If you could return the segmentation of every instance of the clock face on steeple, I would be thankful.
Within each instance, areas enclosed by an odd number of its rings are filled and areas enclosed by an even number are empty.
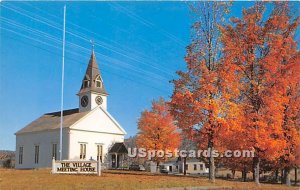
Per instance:
[[[89,102],[88,95],[87,97],[86,95],[82,97],[81,100],[81,105],[82,107],[86,107],[88,104],[88,100]]]
[[[103,102],[103,100],[101,96],[97,96],[95,99],[96,103],[99,105],[101,105]]]

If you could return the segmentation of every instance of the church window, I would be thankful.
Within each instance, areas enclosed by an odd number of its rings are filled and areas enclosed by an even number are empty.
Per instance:
[[[103,162],[103,145],[97,145],[97,161],[101,160],[99,161]]]
[[[35,164],[38,164],[39,160],[39,147],[37,144],[35,147]]]
[[[19,164],[22,164],[23,162],[23,147],[19,147]]]
[[[87,88],[90,87],[90,79],[88,75],[85,75],[84,80],[83,78],[83,83],[82,84],[83,88]]]
[[[57,144],[52,144],[52,159],[53,157],[56,161],[57,159]]]
[[[102,81],[100,76],[99,74],[95,81],[96,86],[97,88],[101,88],[102,86]]]
[[[90,80],[84,80],[83,84],[84,88],[88,88],[90,86],[89,81]]]
[[[80,144],[80,159],[85,159],[86,157],[86,144]]]

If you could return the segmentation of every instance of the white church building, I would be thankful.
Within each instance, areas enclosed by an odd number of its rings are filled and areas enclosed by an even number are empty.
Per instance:
[[[124,141],[125,131],[115,119],[107,112],[107,101],[108,93],[106,92],[102,77],[96,61],[94,50],[93,49],[89,62],[79,93],[77,94],[79,98],[79,109],[63,110],[62,160],[88,160],[90,159],[99,160],[111,167],[119,167],[122,154],[118,155],[118,150],[126,151],[122,146]],[[20,169],[35,168],[51,167],[52,158],[59,159],[60,123],[60,111],[57,112],[47,113],[33,121],[22,129],[15,133],[16,137],[16,168]],[[114,149],[113,154],[108,154],[113,145]]]

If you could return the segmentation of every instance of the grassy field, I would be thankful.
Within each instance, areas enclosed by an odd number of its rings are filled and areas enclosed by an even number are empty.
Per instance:
[[[73,175],[54,175],[50,174],[50,170],[10,170],[0,169],[0,190],[9,189],[48,189],[65,189],[112,189],[116,190],[131,189],[149,189],[158,188],[181,187],[197,187],[206,186],[204,187],[223,186],[232,187],[232,189],[299,189],[299,187],[295,187],[287,188],[286,186],[277,184],[261,184],[259,187],[252,182],[235,182],[223,180],[216,180],[215,184],[210,183],[206,178],[199,178],[167,176],[136,175],[132,174],[119,174],[115,172],[113,173],[103,173],[102,177],[95,176]]]

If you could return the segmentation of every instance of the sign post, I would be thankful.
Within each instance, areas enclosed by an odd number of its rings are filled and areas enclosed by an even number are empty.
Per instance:
[[[100,176],[101,176],[101,163],[100,158],[97,163],[97,175]]]

